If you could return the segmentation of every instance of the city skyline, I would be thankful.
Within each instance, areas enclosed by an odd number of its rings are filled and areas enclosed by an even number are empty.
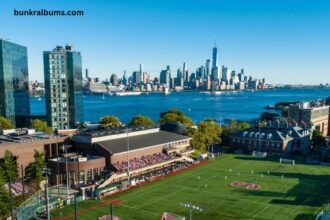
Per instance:
[[[330,33],[326,26],[329,21],[329,3],[318,1],[293,1],[289,3],[282,1],[263,3],[249,0],[249,4],[242,1],[228,2],[200,1],[164,1],[137,3],[131,1],[111,2],[96,1],[92,3],[59,1],[55,2],[44,2],[37,0],[26,2],[19,0],[5,1],[0,12],[1,28],[0,36],[28,48],[30,80],[43,79],[42,51],[57,45],[73,44],[74,48],[81,51],[83,58],[83,69],[88,68],[93,76],[109,79],[112,73],[122,75],[125,69],[128,75],[138,70],[141,62],[144,66],[144,71],[148,72],[153,77],[157,76],[169,64],[173,70],[181,68],[183,62],[187,63],[189,72],[195,72],[198,67],[205,64],[205,59],[213,59],[210,50],[216,37],[218,52],[219,68],[223,65],[235,70],[245,69],[247,76],[251,74],[258,78],[266,78],[269,83],[316,84],[330,82],[330,77],[328,73],[329,65],[327,61],[330,44],[326,39],[330,37]],[[30,9],[70,9],[85,10],[85,15],[81,17],[45,17],[41,19],[32,17],[13,17],[13,9],[23,10]],[[53,30],[58,28],[65,30],[57,32]],[[236,7],[237,2],[240,6]]]

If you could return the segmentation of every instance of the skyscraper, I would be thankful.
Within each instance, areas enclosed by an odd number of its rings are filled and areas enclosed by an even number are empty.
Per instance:
[[[222,81],[226,81],[228,84],[231,77],[231,70],[224,66],[222,66]]]
[[[150,77],[149,73],[145,72],[143,74],[143,83],[146,84],[150,81]]]
[[[24,127],[28,126],[30,113],[29,84],[28,75],[28,65],[27,48],[23,46],[4,40],[0,39],[0,115],[10,120],[14,126],[18,127]]]
[[[117,74],[113,73],[115,74],[112,74],[110,78],[110,82],[113,86],[117,86],[118,85],[118,81]]]
[[[184,61],[183,68],[183,75],[184,83],[188,83],[189,82],[189,78],[187,66],[185,62]]]
[[[212,60],[208,59],[207,58],[205,66],[206,68],[206,75],[211,75],[212,71],[211,65],[211,61]]]
[[[126,72],[126,70],[124,70],[124,73],[122,79],[122,83],[123,85],[127,85],[129,82],[128,83],[128,78]]]
[[[212,61],[212,76],[213,80],[218,80],[219,78],[219,74],[218,59],[218,50],[216,46],[216,42],[213,48]]]
[[[140,67],[140,72],[141,80],[144,84],[146,80],[145,77],[143,68],[143,64],[140,64],[139,69]]]
[[[82,58],[80,52],[73,51],[71,46],[68,45],[64,47],[58,46],[51,51],[44,51],[43,55],[44,61],[45,88],[46,96],[46,114],[49,125],[56,129],[66,129],[75,127],[78,122],[83,122],[83,108],[82,85]]]
[[[86,67],[85,72],[85,78],[88,79],[89,77],[89,71]]]
[[[167,66],[166,70],[162,70],[160,74],[160,83],[166,85],[168,87],[170,86],[171,72],[170,66]]]
[[[141,83],[141,73],[138,71],[134,71],[132,75],[133,81],[133,83],[137,85]]]

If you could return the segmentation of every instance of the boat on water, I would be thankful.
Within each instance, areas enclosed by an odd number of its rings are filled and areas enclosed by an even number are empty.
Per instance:
[[[222,94],[222,92],[220,91],[213,91],[213,94],[218,95]]]
[[[132,96],[141,95],[141,92],[127,91],[123,91],[125,92],[114,92],[114,95],[117,96]]]

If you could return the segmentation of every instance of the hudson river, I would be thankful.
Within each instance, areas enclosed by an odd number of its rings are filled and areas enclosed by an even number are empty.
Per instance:
[[[219,95],[209,93],[189,92],[171,93],[170,95],[154,94],[135,96],[105,96],[103,100],[102,95],[88,95],[84,96],[84,115],[85,121],[98,121],[101,116],[108,115],[114,115],[120,118],[122,122],[127,123],[134,116],[140,114],[149,116],[155,121],[157,121],[160,113],[166,111],[171,108],[176,108],[184,111],[186,115],[192,118],[194,122],[198,122],[206,118],[224,119],[247,120],[258,118],[261,113],[269,110],[264,109],[264,106],[271,105],[281,101],[295,101],[299,100],[306,101],[310,101],[314,99],[324,99],[330,95],[330,89],[278,89],[276,90],[250,92],[224,92]],[[43,96],[40,101],[35,98],[31,98],[31,111],[33,115],[45,115],[45,101]]]

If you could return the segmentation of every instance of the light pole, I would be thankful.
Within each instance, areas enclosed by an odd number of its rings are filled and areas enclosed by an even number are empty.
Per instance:
[[[76,217],[78,216],[77,213],[77,195],[76,194],[78,193],[74,192],[74,210],[75,220],[79,219]]]
[[[68,146],[66,145],[64,145],[65,149],[65,156],[66,170],[66,184],[67,196],[68,198],[69,192],[69,178],[68,167],[67,154],[67,150]]]
[[[110,201],[110,220],[113,220],[113,205]]]
[[[13,203],[12,188],[12,178],[10,174],[9,179],[9,185],[10,199],[11,216],[11,219],[14,219],[13,208]]]
[[[50,216],[49,203],[49,196],[48,181],[48,176],[51,175],[51,171],[46,165],[43,169],[43,172],[46,176],[45,191],[46,204],[47,220],[50,220]]]
[[[189,219],[192,220],[192,214],[193,210],[198,210],[196,211],[202,212],[203,210],[203,209],[197,206],[192,204],[193,203],[180,203],[178,204],[182,207],[188,208],[189,210]]]
[[[129,154],[130,147],[129,144],[129,130],[127,126],[126,130],[127,136],[127,169],[128,181],[129,186],[130,184],[130,169]]]

